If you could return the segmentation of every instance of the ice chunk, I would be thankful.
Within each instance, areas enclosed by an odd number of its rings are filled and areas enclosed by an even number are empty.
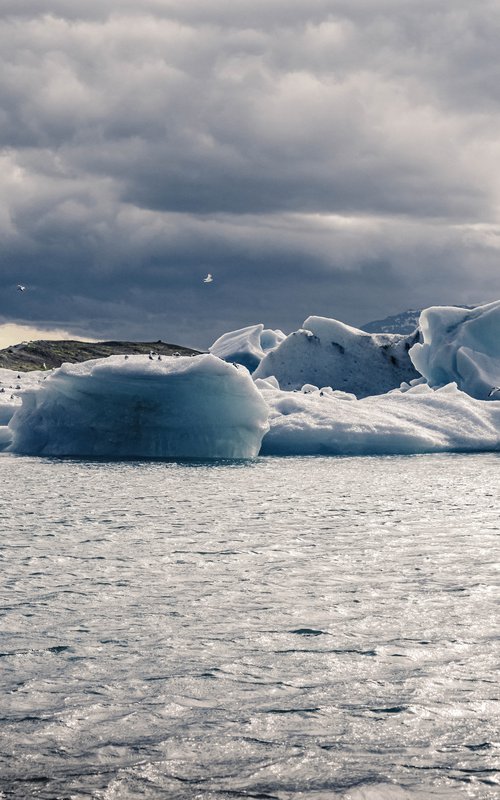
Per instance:
[[[257,379],[256,384],[270,407],[270,429],[263,441],[261,454],[284,455],[304,455],[335,454],[344,455],[405,454],[456,451],[487,451],[500,449],[500,402],[484,402],[472,398],[452,384],[436,391],[425,384],[417,384],[403,392],[396,390],[389,393],[348,402],[337,393],[320,390],[305,393],[298,391],[282,391],[263,379]]]
[[[264,329],[264,324],[258,324],[223,334],[209,349],[209,352],[226,361],[242,364],[251,372],[255,370],[266,353],[275,348],[286,338],[284,333],[280,330]]]
[[[16,397],[9,395],[4,399],[5,395],[0,395],[0,426],[4,426],[8,424],[13,415],[21,405],[21,400]]]
[[[140,354],[126,358],[120,355],[78,364],[64,364],[37,387],[26,391],[22,397],[23,405],[14,415],[10,423],[13,440],[9,450],[23,454],[79,456],[239,458],[253,457],[258,454],[262,437],[267,430],[268,407],[246,370],[224,362],[212,355],[155,359]]]
[[[432,307],[423,311],[419,320],[424,343],[417,343],[410,349],[410,356],[416,368],[427,380],[432,387],[440,386],[455,381],[459,388],[478,399],[500,399],[500,300],[490,304],[469,309],[453,307]]]
[[[314,316],[305,319],[303,328],[293,333],[265,356],[254,373],[254,378],[264,378],[274,375],[283,389],[300,389],[306,382],[318,386],[330,386],[335,389],[354,394],[359,397],[380,394],[398,386],[404,381],[408,383],[419,376],[408,355],[408,350],[417,341],[418,333],[407,336],[392,334],[370,334],[335,320]]]
[[[12,434],[8,426],[4,425],[0,425],[0,451],[4,450],[11,444],[12,440]]]
[[[49,373],[40,371],[20,372],[3,368],[0,368],[0,426],[6,426],[9,422],[13,415],[21,405],[21,397],[24,392],[39,385]],[[0,450],[4,448],[6,442],[8,442],[8,435],[4,432],[3,437],[0,437]]]

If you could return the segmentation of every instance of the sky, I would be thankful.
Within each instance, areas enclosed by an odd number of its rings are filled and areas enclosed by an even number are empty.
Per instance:
[[[245,0],[1,0],[0,17],[0,339],[5,325],[22,325],[32,339],[49,331],[96,339],[143,339],[206,347],[225,331],[261,322],[269,327],[295,331],[309,314],[333,317],[357,325],[407,309],[439,304],[475,304],[500,298],[500,55],[500,2],[494,0]],[[211,284],[202,282],[208,271],[215,277]]]

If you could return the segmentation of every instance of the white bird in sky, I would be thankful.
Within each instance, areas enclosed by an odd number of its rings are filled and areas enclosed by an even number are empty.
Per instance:
[[[21,292],[24,292],[26,290],[26,286],[19,284],[17,286],[17,290]]]
[[[209,283],[213,282],[213,277],[211,273],[208,273],[206,277],[203,280],[204,283]]]

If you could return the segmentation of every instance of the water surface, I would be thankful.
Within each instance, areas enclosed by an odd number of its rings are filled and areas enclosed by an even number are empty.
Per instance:
[[[84,461],[0,456],[1,580],[0,657],[0,798],[190,799],[248,798],[376,800],[499,797],[498,580],[499,507],[497,454],[354,458],[270,458],[230,464]]]

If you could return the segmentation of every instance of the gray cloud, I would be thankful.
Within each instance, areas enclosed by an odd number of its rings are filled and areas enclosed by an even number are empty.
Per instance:
[[[232,3],[172,0],[57,2],[4,2],[0,25],[0,233],[2,237],[0,315],[6,320],[67,325],[90,336],[182,337],[186,344],[206,345],[224,330],[258,321],[291,329],[310,313],[334,315],[357,324],[405,307],[444,302],[473,302],[498,296],[499,119],[497,53],[500,12],[497,2],[396,1],[238,0]],[[31,286],[22,298],[11,290],[20,279]],[[201,277],[208,270],[217,276],[208,294]]]

